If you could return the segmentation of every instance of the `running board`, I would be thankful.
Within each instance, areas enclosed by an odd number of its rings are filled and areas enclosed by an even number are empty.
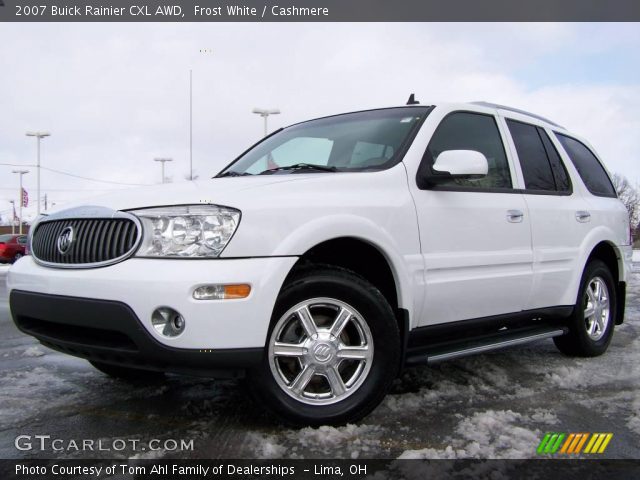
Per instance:
[[[406,361],[407,366],[423,364],[431,364],[443,361],[509,347],[563,335],[569,331],[566,327],[558,326],[548,327],[543,327],[508,330],[484,337],[471,338],[424,347],[417,351],[408,353]]]

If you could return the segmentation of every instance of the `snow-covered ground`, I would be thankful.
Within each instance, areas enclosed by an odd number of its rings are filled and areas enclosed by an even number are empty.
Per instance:
[[[355,426],[292,429],[279,425],[250,400],[240,383],[168,376],[164,383],[128,384],[108,379],[81,360],[55,353],[20,334],[9,320],[3,276],[0,272],[0,397],[0,457],[51,457],[51,452],[17,452],[12,445],[17,434],[46,434],[65,439],[132,439],[173,438],[194,440],[195,452],[136,451],[79,453],[70,451],[58,457],[110,457],[285,458],[535,458],[535,450],[544,432],[612,432],[614,436],[605,454],[609,458],[640,458],[640,259],[640,252],[634,252],[636,262],[628,290],[626,323],[618,327],[607,355],[589,360],[563,357],[550,341],[408,370],[399,378],[381,406]]]

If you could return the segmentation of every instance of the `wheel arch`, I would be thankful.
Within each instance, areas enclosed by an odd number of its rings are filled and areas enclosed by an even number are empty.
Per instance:
[[[624,317],[626,294],[626,285],[624,271],[625,267],[623,254],[617,246],[611,241],[607,239],[601,239],[591,247],[582,264],[582,268],[580,271],[580,277],[589,263],[596,259],[602,261],[609,269],[614,280],[616,291],[616,324],[623,324]],[[576,288],[576,299],[578,293]]]

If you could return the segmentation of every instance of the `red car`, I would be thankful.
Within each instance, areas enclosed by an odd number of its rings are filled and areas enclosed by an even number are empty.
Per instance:
[[[13,263],[26,254],[25,250],[27,243],[27,236],[25,235],[3,234],[5,235],[0,235],[0,263]]]

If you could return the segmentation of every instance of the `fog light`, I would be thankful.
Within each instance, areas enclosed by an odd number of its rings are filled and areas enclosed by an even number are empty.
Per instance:
[[[215,284],[210,285],[204,285],[196,288],[193,293],[193,298],[197,300],[212,300],[235,299],[239,299],[246,298],[250,294],[251,288],[249,284],[233,284],[229,285]]]
[[[186,322],[183,316],[175,310],[169,307],[160,307],[155,310],[152,315],[152,323],[156,331],[160,334],[166,337],[175,337],[181,334],[184,330]]]

